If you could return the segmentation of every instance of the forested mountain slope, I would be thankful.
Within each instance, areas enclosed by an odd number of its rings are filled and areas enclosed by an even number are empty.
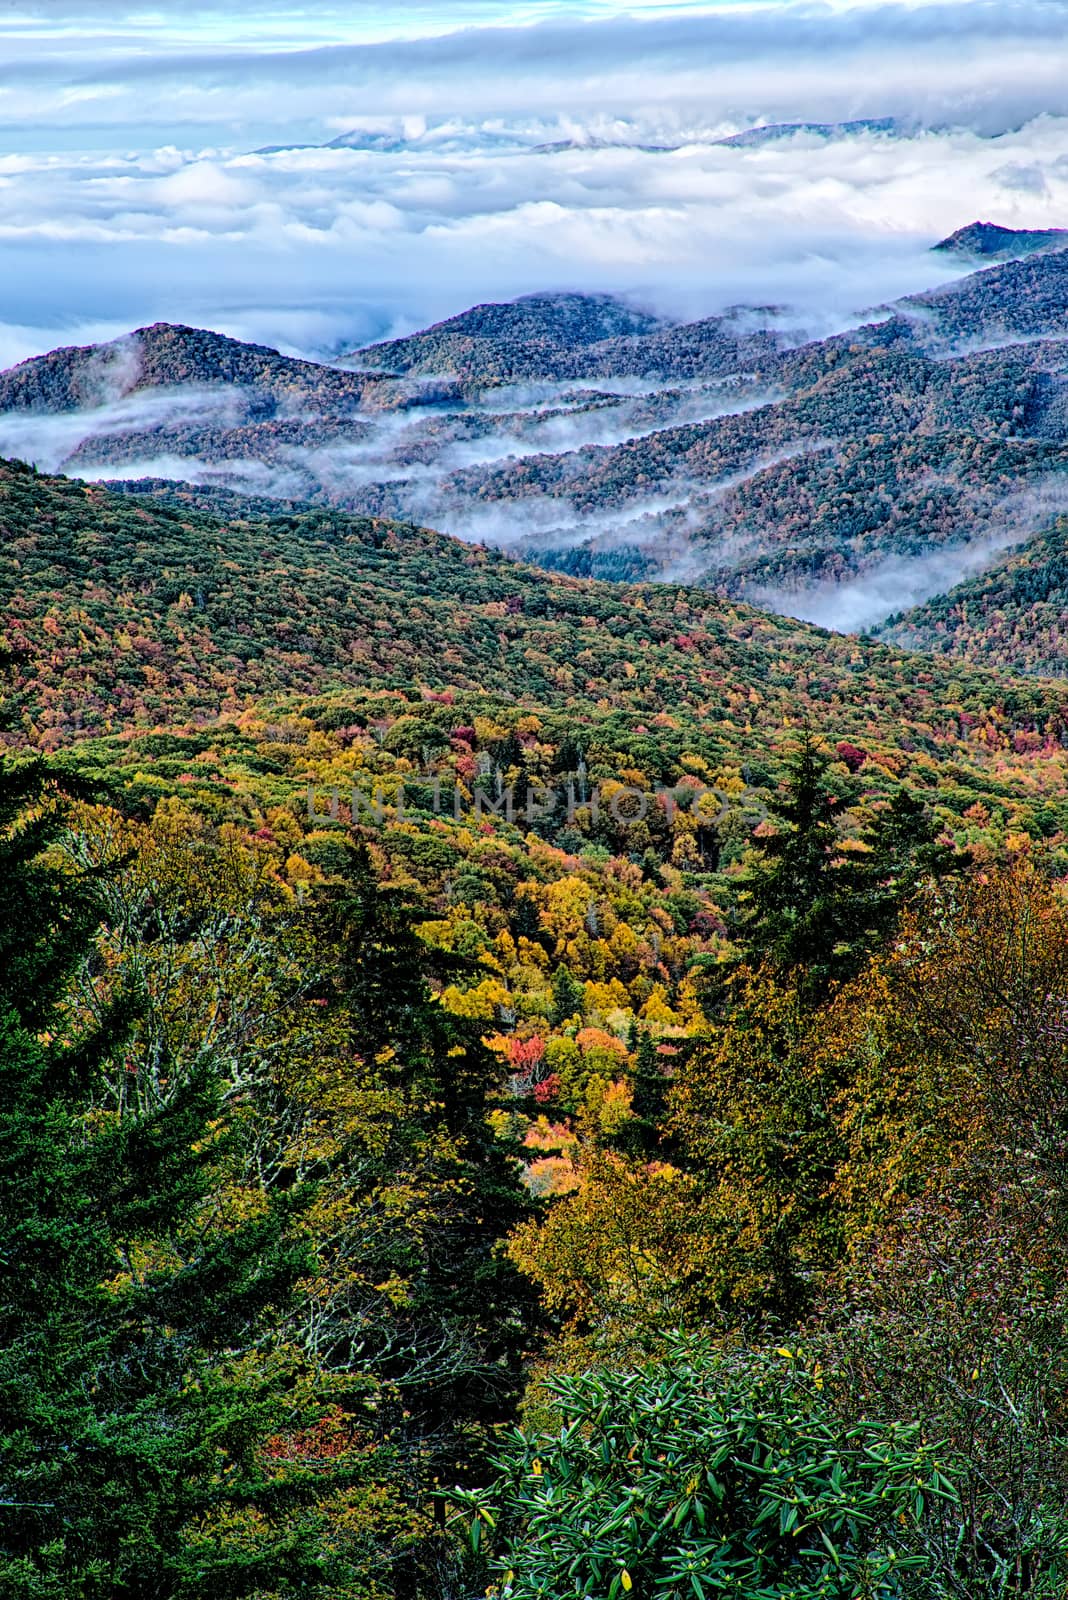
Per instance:
[[[562,704],[574,698],[646,715],[665,709],[728,715],[730,697],[750,692],[778,717],[805,710],[804,683],[813,680],[812,711],[833,697],[842,715],[932,716],[952,681],[947,668],[928,668],[880,644],[833,635],[680,586],[621,587],[545,574],[492,551],[411,526],[314,509],[271,518],[222,517],[202,509],[112,493],[74,480],[42,477],[10,464],[0,469],[4,618],[8,642],[33,660],[33,700],[58,732],[187,714],[207,715],[267,692],[305,691],[340,684],[493,690],[499,697]],[[1060,692],[979,674],[974,692],[1040,717],[1059,704]]]
[[[1003,558],[988,571],[952,588],[949,592],[887,621],[878,636],[903,647],[1000,667],[1007,671],[1063,676],[1068,672],[1068,523],[1062,518],[1049,530]]]
[[[1064,503],[1068,454],[1068,251],[1050,249],[1002,262],[884,309],[861,327],[814,341],[784,312],[753,306],[680,326],[608,295],[547,294],[478,307],[415,335],[359,351],[334,366],[302,361],[202,331],[159,324],[106,346],[57,351],[0,375],[0,450],[47,467],[97,477],[166,478],[412,522],[506,547],[557,570],[617,577],[656,576],[695,581],[766,607],[848,628],[882,621],[888,565],[902,572],[904,597],[923,599],[1037,532]]]
[[[235,502],[230,516],[219,514],[225,495],[185,506],[128,496],[7,466],[0,471],[4,638],[18,656],[23,738],[53,749],[97,735],[127,736],[137,729],[204,727],[220,715],[271,717],[299,697],[360,693],[362,710],[347,721],[406,722],[405,750],[447,753],[458,698],[507,729],[531,712],[545,720],[549,751],[578,738],[610,779],[632,769],[647,783],[675,783],[692,771],[744,773],[764,783],[803,719],[869,769],[877,790],[903,774],[959,819],[981,792],[995,798],[1013,824],[1057,834],[1068,740],[1068,693],[1062,685],[921,659],[871,640],[842,637],[681,586],[610,584],[555,576],[410,525],[308,510],[267,518]],[[525,771],[524,781],[551,781],[552,754]],[[285,763],[297,781],[306,764],[302,735]]]
[[[0,373],[0,412],[63,413],[114,402],[151,391],[205,386],[233,392],[255,391],[263,410],[271,400],[282,408],[315,399],[326,412],[341,407],[351,414],[376,387],[375,381],[309,362],[286,358],[273,349],[232,339],[209,331],[158,322],[104,345],[61,348]]]
[[[932,248],[939,252],[988,261],[1011,259],[1040,251],[1065,248],[1068,244],[1068,229],[1014,229],[987,222],[977,221],[955,231]]]

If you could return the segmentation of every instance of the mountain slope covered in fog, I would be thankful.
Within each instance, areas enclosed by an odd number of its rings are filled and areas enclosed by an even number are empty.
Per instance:
[[[950,587],[1040,530],[1068,501],[1068,251],[1019,235],[1021,255],[883,309],[864,324],[819,340],[806,339],[796,317],[771,307],[742,307],[694,323],[672,323],[636,304],[605,295],[543,294],[474,308],[418,334],[368,347],[332,364],[311,362],[195,329],[157,324],[106,345],[58,350],[0,374],[0,450],[44,467],[94,478],[164,478],[430,525],[463,538],[489,541],[564,572],[690,580],[763,606],[845,629],[868,626]]]
[[[1005,556],[990,568],[917,607],[893,617],[878,631],[880,637],[901,646],[1021,672],[1063,677],[1068,675],[1068,520],[1061,518],[1049,529]]]

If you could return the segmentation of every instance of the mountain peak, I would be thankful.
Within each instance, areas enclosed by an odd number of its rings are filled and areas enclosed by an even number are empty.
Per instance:
[[[100,345],[64,347],[28,360],[0,374],[0,411],[67,412],[112,404],[134,394],[152,390],[201,389],[244,389],[285,402],[310,391],[350,406],[365,398],[375,380],[285,355],[270,346],[248,343],[207,329],[159,321]]]
[[[1068,247],[1068,229],[1018,230],[985,221],[976,221],[957,230],[932,248],[938,252],[991,261],[1012,259],[1023,255]]]
[[[409,337],[368,346],[358,354],[401,372],[447,369],[456,341],[476,342],[488,350],[532,346],[541,351],[575,351],[611,338],[645,336],[663,327],[663,320],[613,295],[552,291],[525,295],[511,301],[482,303]]]

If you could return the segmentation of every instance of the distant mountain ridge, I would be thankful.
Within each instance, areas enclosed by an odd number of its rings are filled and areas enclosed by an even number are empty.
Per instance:
[[[534,138],[527,130],[464,126],[448,121],[409,132],[355,126],[320,144],[274,144],[258,148],[256,155],[273,155],[296,149],[349,150],[370,155],[399,155],[417,151],[439,155],[466,154],[478,150],[503,156],[546,155],[617,150],[632,150],[649,154],[668,154],[691,145],[745,149],[805,136],[828,140],[868,135],[903,136],[916,131],[916,120],[890,116],[829,122],[811,121],[756,125],[725,136],[712,137],[699,132],[676,138],[629,136],[622,132],[609,135],[588,131],[562,134],[555,138]]]
[[[412,336],[373,345],[352,353],[354,358],[376,357],[387,370],[408,372],[427,368],[427,347],[450,349],[456,341],[490,341],[533,345],[543,359],[555,352],[564,354],[609,340],[651,334],[665,325],[662,318],[630,306],[616,297],[605,295],[556,293],[526,295],[512,302],[479,304]]]
[[[731,148],[747,149],[784,141],[800,136],[811,136],[827,140],[864,134],[897,135],[911,130],[911,125],[895,117],[857,119],[831,123],[807,122],[761,125],[712,141],[715,145]]]
[[[56,351],[0,375],[0,451],[85,476],[168,479],[231,489],[254,499],[312,503],[502,543],[554,569],[622,577],[680,577],[787,612],[835,621],[835,596],[844,585],[854,594],[894,561],[947,586],[984,551],[1033,534],[1068,480],[1068,250],[1034,250],[900,301],[859,328],[807,341],[780,308],[739,308],[692,323],[673,322],[617,296],[558,292],[477,306],[420,332],[370,346],[332,364],[301,361],[204,331],[159,324],[107,345]],[[843,619],[880,620],[853,603]],[[908,580],[905,591],[914,600],[932,592]]]
[[[275,699],[360,689],[382,694],[397,712],[440,694],[482,693],[504,706],[540,705],[615,735],[632,729],[677,743],[676,724],[700,726],[731,762],[764,761],[770,740],[788,736],[801,708],[835,737],[889,742],[926,782],[942,759],[1000,769],[1000,751],[1012,729],[1068,725],[1068,688],[975,671],[964,685],[952,664],[923,662],[879,642],[844,638],[681,585],[620,585],[556,576],[418,527],[306,508],[267,517],[225,495],[216,504],[193,491],[185,502],[126,496],[0,462],[0,635],[17,653],[26,737],[50,750],[95,735],[203,723]],[[972,748],[944,726],[949,703],[965,705],[998,726],[998,744]],[[667,686],[673,715],[663,716]]]

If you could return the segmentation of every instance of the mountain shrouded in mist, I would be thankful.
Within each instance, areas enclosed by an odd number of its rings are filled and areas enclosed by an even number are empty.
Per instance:
[[[937,251],[970,259],[1006,260],[1040,251],[1068,248],[1068,229],[1026,230],[1009,228],[987,222],[976,222],[957,230],[933,247]]]
[[[431,525],[463,537],[498,544],[562,571],[678,578],[834,627],[865,627],[949,587],[1026,539],[1068,503],[1068,252],[1026,235],[1018,255],[897,303],[844,332],[812,341],[796,314],[772,307],[739,307],[700,322],[671,321],[629,301],[606,295],[545,294],[476,307],[417,334],[360,349],[334,364],[314,363],[196,329],[157,324],[104,345],[58,350],[0,374],[0,448],[43,467],[95,478],[164,478]],[[988,238],[980,223],[958,239]]]

